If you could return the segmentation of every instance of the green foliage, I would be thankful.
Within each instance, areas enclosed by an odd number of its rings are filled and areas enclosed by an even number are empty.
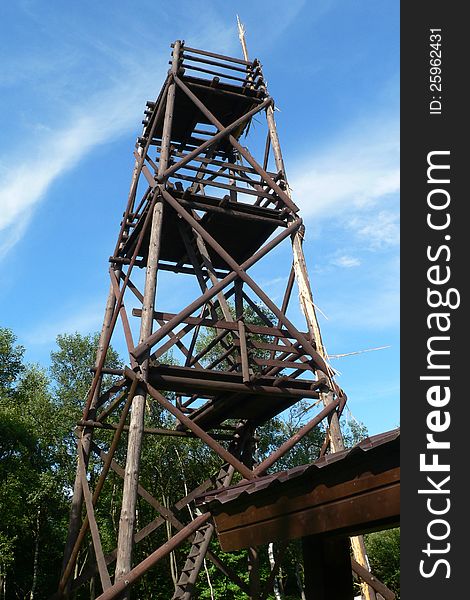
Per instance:
[[[64,524],[63,520],[67,511],[67,503],[55,460],[56,448],[55,428],[57,411],[51,400],[46,373],[37,367],[22,364],[23,348],[15,345],[15,339],[12,333],[1,329],[0,363],[8,366],[8,377],[3,377],[0,392],[0,513],[2,517],[0,524],[0,573],[7,591],[7,598],[23,598],[41,589],[53,589],[54,568],[60,568],[60,548],[58,543]],[[33,559],[37,552],[37,562]]]
[[[75,442],[72,432],[81,415],[83,400],[91,381],[90,366],[94,364],[98,336],[65,335],[58,337],[58,350],[53,353],[50,374],[35,365],[28,365],[23,362],[24,348],[16,344],[16,337],[9,329],[0,328],[0,515],[0,579],[6,590],[6,598],[48,598],[56,589],[67,528],[70,492],[75,474]],[[119,358],[113,350],[108,353],[109,366],[117,366]]]
[[[24,367],[23,360],[24,348],[19,345],[15,345],[16,337],[11,330],[0,327],[0,392],[3,395],[7,394],[12,388],[18,376]]]
[[[74,433],[75,427],[82,417],[83,409],[88,391],[92,382],[93,375],[90,369],[95,363],[96,353],[99,340],[99,333],[84,336],[78,333],[70,334],[59,335],[56,340],[58,349],[51,353],[51,364],[49,370],[49,374],[52,402],[57,412],[54,431],[57,437],[56,458],[67,481],[73,482],[75,476],[76,462],[76,439]],[[111,368],[119,368],[122,364],[117,353],[111,347],[107,353],[105,365]],[[103,382],[103,390],[111,384],[112,377],[105,376]]]
[[[397,600],[400,598],[400,528],[394,528],[366,535],[365,540],[366,548],[372,571],[377,577],[380,580],[395,593]]]
[[[0,513],[0,579],[6,580],[6,600],[17,598],[48,598],[56,589],[67,528],[69,503],[76,471],[76,442],[73,431],[82,414],[83,404],[92,380],[91,366],[95,361],[98,335],[84,336],[77,334],[58,336],[49,371],[23,363],[24,351],[11,331],[0,328]],[[169,508],[203,481],[219,471],[222,460],[198,439],[147,435],[143,440],[139,481],[160,503]],[[282,416],[271,420],[257,430],[256,460],[261,461],[294,434],[316,411],[310,400],[296,404]],[[110,471],[104,485],[95,511],[105,554],[116,547],[122,497],[122,479]],[[139,581],[133,592],[134,598],[167,598],[172,596],[173,588],[169,556]],[[201,572],[197,585],[200,600],[211,598],[211,585],[214,597],[237,600],[246,596],[210,562],[206,561],[207,572]],[[317,459],[324,437],[324,430],[319,426],[304,437],[296,447],[276,464],[273,470],[284,470]],[[299,543],[289,545],[279,577],[284,599],[301,597],[299,589],[301,556]],[[172,525],[162,525],[135,547],[134,560],[139,562],[176,532]],[[149,396],[146,403],[145,427],[173,429],[176,421]],[[220,558],[247,582],[247,552],[221,553]],[[146,526],[159,515],[153,506],[138,497],[137,530]],[[346,445],[352,445],[367,435],[364,427],[353,422],[344,427]],[[171,559],[179,573],[185,561],[190,546],[187,542],[175,551]],[[262,580],[267,580],[270,570],[266,549],[260,549],[260,573]],[[110,445],[111,431],[95,430],[94,439],[103,449]],[[90,463],[90,487],[94,486],[102,462],[92,456]],[[107,353],[106,366],[116,368],[121,365],[118,355],[111,349]],[[127,432],[122,441],[114,460],[123,465],[125,461]],[[192,517],[187,506],[175,513],[183,524]],[[248,322],[260,324],[261,318],[250,309],[245,317]],[[86,585],[77,595],[78,600],[89,598],[94,593]],[[223,348],[216,346],[203,362],[208,365]],[[214,330],[206,332],[200,344],[209,343]],[[106,376],[102,386],[107,389],[114,377]],[[90,549],[85,546],[79,562],[85,561]],[[169,354],[161,360],[167,364],[175,362]],[[107,422],[117,423],[118,410]],[[261,336],[258,341],[272,341]]]
[[[352,447],[367,437],[368,435],[367,427],[362,423],[354,419],[347,420],[343,418],[340,421],[341,429],[344,443],[346,448],[350,448]]]
[[[99,340],[99,333],[84,336],[78,333],[59,335],[57,339],[58,350],[52,352],[50,372],[57,398],[59,404],[69,407],[73,414],[80,414],[83,409],[83,404],[93,377],[90,369],[95,363],[96,353]],[[105,367],[118,368],[123,365],[117,353],[111,347],[106,354]],[[103,383],[104,388],[111,381],[107,376]]]

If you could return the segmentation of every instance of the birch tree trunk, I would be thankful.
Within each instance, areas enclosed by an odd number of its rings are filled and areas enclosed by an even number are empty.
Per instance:
[[[275,567],[274,549],[274,545],[271,541],[268,546],[268,556],[270,564],[271,572]],[[274,580],[273,587],[273,592],[276,600],[282,600],[282,598],[279,587],[278,578],[277,575]]]
[[[33,574],[32,585],[30,595],[30,600],[34,600],[37,586],[38,572],[39,545],[40,523],[41,511],[40,507],[37,512],[36,521],[36,526],[35,545],[34,549],[33,570]]]

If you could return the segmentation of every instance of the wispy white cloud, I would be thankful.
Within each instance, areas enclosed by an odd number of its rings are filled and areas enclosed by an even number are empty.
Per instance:
[[[79,308],[71,306],[68,307],[69,310],[61,315],[57,315],[45,317],[37,325],[30,329],[21,336],[28,347],[32,346],[51,345],[59,334],[73,333],[78,332],[84,335],[95,332],[101,328],[104,312],[102,300],[86,303]]]
[[[21,64],[21,73],[35,73],[40,85],[35,91],[40,97],[38,110],[20,114],[18,118],[25,120],[29,136],[33,135],[35,151],[33,155],[20,144],[10,148],[9,158],[0,162],[0,261],[21,239],[38,204],[45,199],[50,188],[57,179],[72,169],[97,146],[114,140],[121,135],[133,129],[146,99],[156,94],[155,85],[162,82],[168,69],[167,54],[141,51],[145,44],[136,45],[135,40],[145,38],[145,42],[150,48],[155,41],[140,20],[131,20],[128,27],[119,38],[104,35],[98,39],[91,32],[79,27],[71,29],[72,40],[80,41],[80,45],[71,43],[61,37],[60,60],[48,61],[48,48],[43,48],[42,55],[24,58],[20,53],[11,57],[10,68],[5,77],[0,78],[0,86],[24,82],[24,75],[15,76],[15,64]],[[222,49],[235,46],[238,42],[235,32],[235,23],[224,22],[215,7],[211,20],[193,10],[191,28],[194,40],[193,45],[206,45],[209,41]],[[28,16],[40,26],[46,17],[27,5]],[[47,14],[52,21],[52,28],[61,26],[55,14]]]
[[[366,246],[370,249],[374,250],[397,245],[399,242],[399,231],[398,212],[394,212],[390,210],[380,210],[371,214],[361,214],[353,217],[348,221],[347,225],[361,241],[365,242]]]
[[[399,323],[400,292],[399,287],[399,260],[397,256],[387,261],[374,261],[374,269],[362,269],[360,277],[356,278],[355,285],[349,288],[342,288],[341,294],[333,297],[326,307],[331,324],[344,330],[354,330],[358,331],[371,330],[375,331],[396,329]]]
[[[0,261],[23,236],[29,223],[30,218],[30,214],[26,214],[17,219],[10,225],[5,234],[2,234],[0,229],[1,238],[0,243]],[[0,206],[2,201],[1,194],[0,192]]]
[[[313,153],[300,163],[292,172],[290,176],[292,189],[296,203],[300,206],[305,217],[326,218],[336,217],[362,210],[382,202],[386,205],[399,190],[399,150],[398,121],[390,118],[380,123],[378,118],[366,122],[358,122],[346,132],[342,132],[330,146]]]
[[[358,258],[346,255],[341,255],[333,257],[329,262],[335,266],[346,268],[351,268],[360,266],[361,262]]]
[[[35,147],[28,149],[28,158],[14,156],[10,165],[3,164],[0,180],[0,229],[3,239],[0,249],[0,259],[19,240],[26,229],[28,222],[35,207],[45,196],[52,183],[59,177],[71,169],[96,146],[113,140],[134,125],[136,116],[140,112],[148,79],[140,77],[138,73],[118,83],[112,87],[95,95],[61,120],[71,123],[58,129],[44,126],[36,138]]]

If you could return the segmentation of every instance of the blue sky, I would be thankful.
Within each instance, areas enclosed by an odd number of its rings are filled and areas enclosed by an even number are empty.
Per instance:
[[[79,331],[85,334],[99,329],[108,288],[107,270],[128,192],[133,161],[132,153],[146,100],[156,98],[169,64],[170,43],[178,38],[195,47],[241,56],[235,21],[237,11],[246,27],[250,56],[260,58],[271,94],[280,110],[276,115],[290,185],[307,227],[305,250],[317,305],[328,318],[320,317],[324,340],[331,355],[390,345],[388,349],[331,360],[341,374],[338,381],[348,394],[350,410],[373,434],[399,425],[399,211],[399,3],[394,0],[342,0],[246,2],[181,2],[173,4],[154,1],[76,2],[18,0],[1,6],[0,70],[0,325],[11,327],[27,350],[27,359],[47,366],[57,333]],[[257,280],[274,299],[281,292],[283,272],[277,277],[274,259],[257,273]],[[169,310],[170,292],[160,285],[159,300]]]

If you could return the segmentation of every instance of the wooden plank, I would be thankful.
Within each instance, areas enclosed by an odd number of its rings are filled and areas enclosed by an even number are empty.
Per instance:
[[[160,435],[165,436],[185,438],[194,438],[196,436],[190,432],[169,429],[157,428],[144,428],[143,431],[144,434]],[[87,427],[111,430],[115,430],[118,429],[118,425],[113,423],[102,423],[98,421],[86,421],[81,424]],[[231,441],[234,437],[229,434],[218,434],[212,434],[215,440]],[[123,431],[129,432],[129,426],[124,426]]]
[[[166,335],[168,331],[174,329],[175,326],[182,322],[199,308],[216,295],[221,290],[230,285],[237,277],[237,271],[232,271],[216,285],[198,298],[185,308],[177,315],[156,332],[150,335],[148,339],[141,343],[135,348],[133,353],[134,357],[138,358],[146,352]],[[266,244],[245,261],[237,268],[247,270],[262,258],[270,251],[295,231],[301,224],[301,220],[297,220],[292,223],[282,232]]]
[[[104,591],[111,587],[111,582],[107,568],[101,544],[98,528],[95,517],[91,493],[89,489],[86,476],[85,461],[83,450],[80,443],[79,460],[79,469],[86,509],[97,563],[102,587]]]
[[[258,349],[273,350],[279,353],[285,354],[286,356],[290,353],[299,356],[303,356],[303,351],[298,349],[294,345],[284,341],[284,345],[281,345],[273,343],[259,341],[251,338],[247,341],[250,347]],[[233,345],[239,345],[239,340],[233,340]]]
[[[181,323],[221,329],[238,330],[238,326],[237,323],[221,319],[217,320],[197,317],[191,317],[189,316],[181,319]],[[279,329],[274,327],[260,326],[248,323],[245,323],[246,331],[250,333],[282,338],[290,338],[292,337],[286,329]],[[157,320],[169,321],[174,318],[177,314],[164,312],[154,311],[154,319]],[[132,309],[132,315],[140,317],[142,313],[141,309]],[[279,350],[284,350],[284,347],[280,347]]]
[[[250,372],[249,367],[247,347],[246,332],[245,325],[243,319],[238,319],[238,326],[240,346],[240,357],[242,368],[242,379],[245,384],[250,382]]]
[[[302,371],[315,371],[315,367],[311,365],[307,362],[296,362],[284,360],[257,358],[255,357],[252,359],[255,364],[262,366],[272,366],[279,367],[282,369],[294,369]]]
[[[266,489],[257,493],[257,499],[253,494],[247,495],[231,502],[211,507],[216,517],[218,526],[222,530],[226,530],[257,522],[279,517],[289,512],[296,513],[308,508],[313,508],[350,498],[352,501],[356,497],[367,492],[399,484],[400,478],[400,466],[378,474],[366,472],[359,476],[354,477],[351,472],[342,477],[343,481],[330,477],[326,479],[319,468],[317,476],[306,478],[302,481],[289,480],[282,483],[284,489],[281,494],[281,490],[274,496]]]
[[[253,479],[253,472],[237,459],[228,451],[211,437],[211,436],[195,423],[190,420],[184,413],[174,406],[161,394],[154,388],[150,385],[146,384],[147,392],[160,404],[203,441],[226,462],[232,465],[241,475],[247,479]],[[136,377],[135,373],[126,370],[127,375]]]
[[[340,532],[348,535],[371,531],[385,527],[397,526],[399,518],[399,508],[400,484],[395,484],[385,488],[381,488],[353,497],[341,499],[331,503],[306,508],[297,512],[288,510],[279,516],[262,520],[257,519],[241,526],[225,531],[219,529],[219,519],[215,518],[221,546],[224,551],[238,550],[245,547],[289,539],[296,539],[306,535],[331,534]]]

